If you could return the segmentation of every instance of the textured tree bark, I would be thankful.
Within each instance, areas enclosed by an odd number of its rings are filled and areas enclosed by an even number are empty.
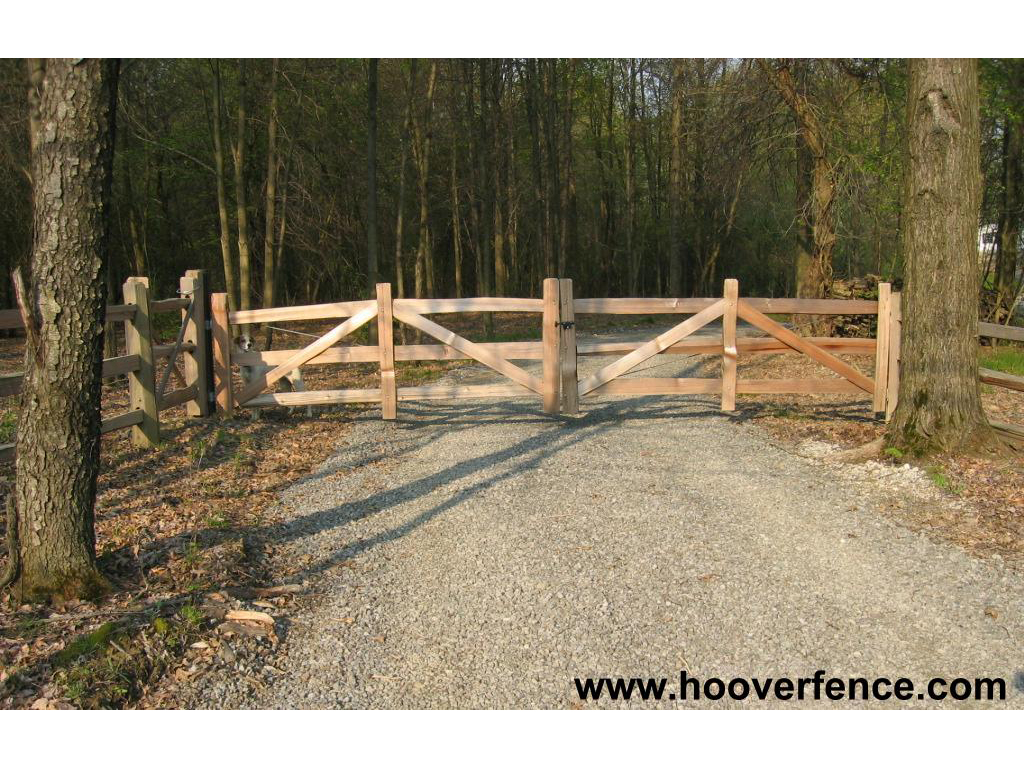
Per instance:
[[[222,85],[219,61],[214,60],[212,64],[213,74],[212,129],[220,237],[220,243],[226,292],[230,309],[235,310],[238,305],[238,291],[235,278],[235,272],[230,244],[230,227],[225,178],[225,165],[223,119],[223,104]]]
[[[1017,288],[1016,276],[1018,264],[1021,233],[1021,222],[1024,217],[1024,115],[1020,114],[1024,107],[1024,62],[1012,61],[1011,90],[1015,95],[1014,110],[1009,110],[1005,120],[1003,142],[1003,192],[1000,215],[997,272],[997,288],[1000,308],[1010,311]]]
[[[668,250],[669,268],[667,293],[672,297],[680,297],[682,293],[682,271],[685,254],[685,246],[683,239],[684,166],[686,149],[684,130],[685,82],[685,65],[683,59],[673,59],[672,68],[672,106],[670,139],[671,143],[669,188],[670,202],[670,213]]]
[[[277,183],[279,161],[277,145],[278,104],[277,87],[279,64],[277,59],[273,59],[270,89],[270,102],[267,133],[267,171],[265,197],[263,307],[267,308],[274,306],[275,296],[275,242]],[[272,346],[273,330],[268,326],[265,331],[265,349],[269,350]]]
[[[412,126],[412,114],[416,74],[416,59],[410,62],[410,69],[405,114],[403,124],[399,170],[399,182],[396,206],[395,263],[396,296],[401,299],[406,297],[404,269],[404,216],[408,159],[408,150]],[[404,334],[404,325],[400,333]]]
[[[979,293],[977,226],[981,195],[978,72],[976,59],[911,59],[909,64],[905,176],[902,213],[905,274],[899,401],[887,432],[888,445],[917,454],[947,451],[973,451],[996,448],[998,443],[985,418],[980,399],[977,352]]]
[[[378,83],[378,59],[370,59],[368,63],[367,131],[367,296],[374,296],[378,279],[377,224],[377,119]]]
[[[798,276],[798,296],[808,298],[825,298],[831,290],[833,271],[833,254],[836,242],[836,211],[835,207],[837,166],[829,157],[824,129],[807,95],[798,89],[787,65],[772,67],[763,60],[759,60],[762,70],[767,73],[776,89],[791,110],[797,122],[798,134],[810,157],[810,195],[805,216],[811,230],[813,241],[813,254]],[[830,322],[824,317],[813,319],[814,332],[819,335],[828,335]]]
[[[239,272],[239,308],[244,311],[251,308],[252,289],[250,243],[248,221],[248,210],[246,188],[246,159],[245,154],[247,137],[246,72],[246,62],[243,58],[239,62],[239,87],[236,140],[233,151],[238,252]]]
[[[95,558],[94,506],[100,447],[100,394],[105,298],[104,259],[107,249],[118,62],[114,60],[51,60],[31,66],[33,215],[32,289],[24,302],[31,327],[27,329],[25,374],[17,436],[15,497],[20,551],[20,573],[14,589],[25,600],[93,597],[107,584],[97,569]]]
[[[413,121],[414,140],[413,145],[413,153],[418,173],[419,209],[419,238],[414,271],[415,294],[417,299],[434,293],[430,278],[432,271],[432,257],[429,221],[429,171],[431,136],[431,122],[437,71],[437,61],[433,60],[428,75],[423,116],[416,117]]]

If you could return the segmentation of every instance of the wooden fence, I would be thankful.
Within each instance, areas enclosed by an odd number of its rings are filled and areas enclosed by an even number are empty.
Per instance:
[[[722,299],[574,299],[571,279],[545,279],[542,298],[392,299],[390,284],[378,284],[376,300],[228,312],[226,294],[214,294],[211,303],[215,393],[219,411],[230,413],[238,406],[309,405],[361,402],[381,402],[383,419],[394,419],[400,401],[489,397],[539,397],[546,413],[576,413],[583,396],[612,395],[720,393],[722,410],[734,411],[736,394],[821,393],[865,393],[876,413],[891,414],[898,396],[900,295],[883,282],[878,300],[741,299],[737,280],[726,280]],[[542,341],[474,343],[425,316],[468,312],[519,312],[539,314]],[[276,393],[265,391],[298,366],[353,362],[378,362],[382,379],[378,388]],[[691,315],[685,320],[646,342],[576,342],[575,317],[582,314]],[[344,321],[302,349],[238,352],[232,351],[233,327],[251,324],[340,318]],[[505,377],[506,384],[396,387],[395,361],[474,359]],[[768,313],[823,315],[879,315],[877,338],[801,337],[769,317]],[[802,353],[837,374],[840,378],[794,379],[738,379],[737,364],[740,354],[757,354]],[[659,354],[720,354],[723,374],[717,378],[622,378],[646,360]],[[394,322],[401,322],[437,340],[441,344],[394,344]],[[378,344],[336,346],[339,341],[376,317]],[[590,355],[614,355],[620,358],[581,380],[577,373],[577,358]],[[231,365],[259,366],[261,373],[236,393],[231,386]],[[875,379],[869,378],[839,358],[837,354],[875,356]],[[719,338],[686,338],[717,318],[723,319]],[[770,335],[766,338],[736,337],[740,318]],[[542,360],[539,378],[517,365],[513,361]]]
[[[898,400],[901,327],[901,295],[882,282],[877,300],[741,298],[737,280],[726,280],[721,298],[574,298],[571,279],[545,279],[541,298],[392,299],[390,283],[377,284],[375,299],[229,312],[225,293],[209,294],[202,270],[190,270],[180,280],[179,298],[150,300],[148,279],[133,277],[124,284],[124,303],[107,307],[106,322],[124,322],[126,353],[103,361],[103,378],[127,376],[130,409],[102,419],[102,432],[131,428],[133,443],[146,448],[159,442],[161,411],[184,403],[190,416],[208,416],[215,401],[218,411],[229,415],[236,407],[295,406],[364,402],[381,403],[383,419],[396,419],[399,402],[411,400],[538,397],[545,412],[575,414],[583,397],[606,395],[718,394],[724,411],[735,411],[737,394],[863,393],[875,413],[889,418]],[[427,316],[483,312],[533,313],[539,318],[541,340],[475,343]],[[299,366],[373,362],[380,367],[380,385],[374,388],[274,393],[274,384]],[[507,380],[499,384],[452,386],[396,386],[395,362],[472,359],[492,369]],[[686,315],[685,319],[648,340],[636,342],[576,341],[577,315]],[[303,348],[239,352],[233,348],[234,329],[255,324],[332,319],[342,321]],[[803,337],[771,318],[770,314],[801,315],[876,315],[878,328],[874,338]],[[740,355],[803,354],[837,375],[829,378],[747,379],[737,376]],[[721,375],[713,378],[628,378],[624,375],[658,354],[713,355],[721,358]],[[159,312],[180,312],[181,321],[175,344],[155,344],[151,320]],[[1024,378],[981,368],[980,381],[1024,392]],[[394,323],[401,323],[438,341],[432,344],[395,344]],[[341,340],[375,319],[378,343],[371,345],[340,345]],[[1024,341],[1024,329],[979,322],[979,335]],[[611,356],[618,358],[582,379],[578,371],[579,358]],[[232,385],[232,365],[256,366],[257,375],[236,392]],[[874,376],[869,378],[838,356],[874,357]],[[19,393],[23,374],[0,374],[0,396]],[[24,327],[18,310],[0,311],[0,329]],[[768,335],[754,338],[737,334],[740,319]],[[721,318],[721,332],[712,336],[692,337],[698,330]],[[513,361],[542,361],[539,377]],[[0,445],[0,461],[12,457],[14,445]],[[158,380],[157,362],[167,360]],[[181,385],[168,391],[171,376]],[[184,373],[176,367],[180,356]]]
[[[180,280],[179,298],[150,300],[148,277],[131,277],[123,284],[123,304],[108,305],[105,318],[106,323],[124,322],[125,354],[103,359],[102,375],[104,379],[128,376],[129,410],[102,418],[101,429],[102,433],[131,428],[133,444],[140,447],[154,447],[160,440],[160,412],[171,407],[184,404],[190,416],[207,416],[211,409],[208,327],[208,291],[203,270],[189,270]],[[181,325],[174,344],[154,344],[152,318],[156,313],[180,313]],[[24,373],[0,374],[0,397],[20,393]],[[0,310],[0,329],[24,328],[24,323],[18,310]],[[12,459],[14,453],[14,443],[0,446],[0,461]],[[155,376],[159,359],[167,361],[160,379]],[[180,386],[168,392],[169,380],[173,374]],[[179,356],[182,360],[184,373],[176,368]]]

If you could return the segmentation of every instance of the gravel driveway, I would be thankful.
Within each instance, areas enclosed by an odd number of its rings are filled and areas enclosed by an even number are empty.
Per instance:
[[[572,678],[589,676],[678,677],[679,669],[704,678],[807,676],[819,668],[834,676],[907,676],[921,686],[931,677],[1001,676],[1007,679],[1007,707],[1024,705],[1024,578],[995,561],[981,561],[891,523],[878,511],[890,491],[851,477],[844,469],[777,448],[763,433],[720,414],[716,397],[600,397],[585,400],[581,418],[547,419],[536,401],[400,404],[398,423],[382,423],[376,410],[364,413],[332,459],[281,498],[289,516],[279,533],[281,557],[303,565],[316,593],[288,627],[280,674],[253,699],[222,683],[206,694],[206,706],[404,708],[565,708],[581,706]],[[719,707],[864,706],[864,703],[745,701],[588,702],[584,707]],[[649,375],[683,375],[691,361],[676,356],[651,361]],[[455,383],[497,380],[484,371],[466,367],[451,376]],[[951,707],[1000,706],[970,700]],[[937,706],[936,702],[914,701],[900,706]]]

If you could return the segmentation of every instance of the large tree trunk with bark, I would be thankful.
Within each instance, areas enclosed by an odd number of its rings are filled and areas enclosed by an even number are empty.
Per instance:
[[[31,154],[34,236],[31,291],[23,299],[26,316],[26,366],[17,436],[15,497],[20,570],[14,591],[24,600],[92,597],[106,586],[95,562],[94,506],[100,449],[100,391],[103,341],[102,334],[106,295],[104,273],[107,250],[116,91],[118,68],[117,60],[35,60],[30,66]]]
[[[917,454],[990,448],[997,444],[981,407],[978,373],[977,346],[979,288],[977,231],[981,192],[978,69],[974,59],[911,59],[909,66],[908,100],[902,247],[906,272],[902,306],[903,330],[899,402],[886,436],[891,446]]]

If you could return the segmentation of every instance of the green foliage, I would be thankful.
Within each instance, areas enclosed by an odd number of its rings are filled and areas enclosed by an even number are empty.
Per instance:
[[[904,452],[896,447],[889,447],[884,450],[884,454],[894,459],[899,460],[904,457]]]
[[[17,424],[17,410],[12,410],[4,411],[0,417],[0,443],[10,443],[14,442]]]
[[[1024,376],[1024,348],[1006,346],[1002,346],[982,353],[980,359],[980,366],[1009,374]]]

